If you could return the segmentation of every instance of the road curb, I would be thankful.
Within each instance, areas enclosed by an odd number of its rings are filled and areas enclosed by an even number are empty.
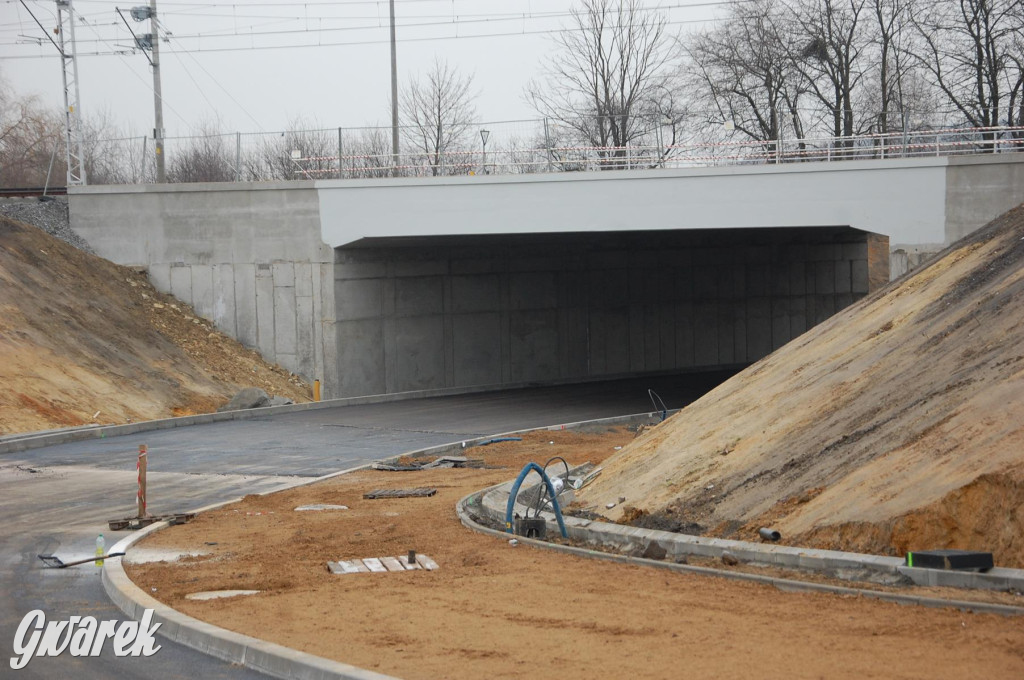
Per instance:
[[[256,419],[322,409],[396,402],[409,400],[478,394],[502,390],[524,389],[538,386],[534,383],[517,383],[506,385],[489,385],[469,387],[456,387],[332,399],[321,401],[214,413],[144,421],[122,425],[88,426],[17,434],[0,437],[0,455],[19,452],[47,446],[97,439],[102,439],[146,432],[220,422]],[[544,387],[557,387],[588,382],[601,382],[626,377],[622,375],[611,375],[592,381],[560,381],[545,383]],[[667,412],[672,415],[680,409],[672,409]]]
[[[952,608],[979,613],[988,613],[1009,616],[1024,616],[1024,607],[925,597],[860,588],[808,582],[699,566],[629,556],[515,536],[520,543],[535,547],[578,556],[627,564],[641,565],[684,573],[689,573],[771,585],[785,592],[826,593],[858,596],[902,604],[916,605],[937,608]],[[462,524],[471,530],[508,540],[514,537],[506,532],[485,526],[476,521],[469,506],[474,506],[487,514],[484,499],[486,495],[509,483],[502,483],[468,495],[456,503],[456,512]],[[588,526],[576,527],[575,533],[586,533],[589,526],[607,524],[592,521]],[[608,526],[625,530],[636,529],[609,524]],[[747,544],[755,549],[759,544]],[[877,556],[863,555],[864,559]]]
[[[120,560],[107,560],[102,571],[102,583],[105,591],[115,605],[131,619],[139,621],[147,609],[153,609],[153,622],[161,624],[159,635],[172,641],[222,660],[261,672],[275,678],[305,680],[397,680],[396,678],[292,649],[287,647],[230,631],[188,616],[158,601],[133,583],[126,574]],[[151,525],[132,534],[114,545],[110,551],[126,551],[129,547],[149,534],[166,528],[169,523],[163,522]]]
[[[177,643],[233,664],[244,666],[276,678],[304,680],[399,680],[393,677],[327,659],[224,629],[186,615],[158,601],[130,580],[120,560],[106,560],[101,573],[102,585],[109,598],[127,616],[138,622],[147,609],[153,609],[153,622],[161,624],[158,635]],[[497,437],[533,431],[572,429],[650,422],[660,415],[653,412],[528,429],[431,446],[388,458],[382,461],[393,461],[400,457],[443,454],[455,449],[464,449]],[[159,522],[132,533],[112,546],[109,552],[127,552],[130,547],[150,534],[168,528],[171,523]],[[264,495],[309,485],[370,467],[370,463],[313,478],[303,479],[259,495]],[[194,513],[206,512],[242,500],[237,498],[197,508]]]

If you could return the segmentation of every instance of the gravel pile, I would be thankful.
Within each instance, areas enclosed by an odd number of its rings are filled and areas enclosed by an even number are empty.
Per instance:
[[[66,198],[57,198],[47,201],[40,201],[36,198],[25,199],[19,198],[0,199],[0,215],[35,226],[43,230],[49,234],[70,244],[86,252],[96,254],[87,242],[72,230],[69,225],[68,206]]]

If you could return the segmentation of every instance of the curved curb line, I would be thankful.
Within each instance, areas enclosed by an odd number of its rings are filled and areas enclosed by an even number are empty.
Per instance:
[[[936,608],[954,608],[977,613],[987,613],[1014,616],[1024,615],[1024,607],[914,596],[888,592],[800,581],[755,574],[688,565],[604,552],[573,546],[562,545],[520,536],[514,536],[520,543],[571,555],[620,563],[652,567],[674,571],[771,585],[785,592],[808,593],[826,593],[859,596],[907,605],[917,605]],[[499,484],[468,495],[458,502],[455,509],[462,524],[473,531],[505,539],[510,534],[478,524],[467,508],[471,498],[482,498],[483,494],[503,485]]]
[[[142,421],[123,425],[85,426],[16,434],[0,437],[0,455],[19,452],[53,445],[107,438],[182,427],[219,422],[256,419],[315,410],[454,396],[461,396],[508,390],[525,389],[537,386],[529,382],[504,385],[489,385],[465,387],[435,388],[426,390],[330,399],[317,402],[307,402],[292,404]],[[544,387],[561,387],[567,385],[618,379],[625,375],[602,377],[600,381],[558,381],[545,384]],[[680,409],[670,409],[671,414]]]
[[[126,574],[121,560],[107,560],[101,573],[101,580],[106,594],[123,613],[133,620],[139,621],[146,609],[154,609],[153,622],[161,624],[159,635],[179,644],[228,662],[241,665],[276,678],[291,680],[401,680],[394,677],[363,669],[227,630],[186,615],[158,601],[136,585]],[[520,430],[515,433],[539,430],[572,429],[594,425],[624,424],[653,417],[650,413],[621,416]],[[110,552],[127,552],[128,548],[152,533],[168,528],[169,522],[158,522],[132,533],[110,547]],[[258,495],[266,495],[309,485],[355,471],[372,467],[372,462],[316,477],[302,479]],[[423,448],[381,460],[393,460],[405,455],[418,456],[441,453],[499,435],[490,435]],[[210,504],[194,510],[196,514],[212,510],[239,501],[240,497]]]
[[[233,664],[238,664],[276,678],[303,680],[397,680],[396,678],[335,661],[227,630],[185,615],[156,600],[130,581],[119,559],[115,562],[107,561],[102,573],[102,583],[107,594],[117,607],[133,620],[139,620],[146,609],[154,609],[153,622],[161,624],[159,635],[179,644]],[[142,529],[119,541],[110,551],[123,551],[150,533],[166,528],[169,523],[161,522]]]

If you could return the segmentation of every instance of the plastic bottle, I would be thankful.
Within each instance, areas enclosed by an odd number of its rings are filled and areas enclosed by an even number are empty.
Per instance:
[[[105,540],[103,534],[100,532],[96,540],[96,558],[95,565],[98,567],[102,567],[104,563],[103,557],[105,553]]]

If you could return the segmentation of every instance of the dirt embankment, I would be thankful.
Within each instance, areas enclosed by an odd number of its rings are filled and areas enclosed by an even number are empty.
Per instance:
[[[910,549],[955,548],[992,550],[1000,565],[1024,567],[1024,322],[1024,207],[1013,210],[953,247],[925,269],[856,304],[734,377],[609,460],[602,475],[583,495],[583,500],[618,520],[627,506],[697,524],[712,534],[754,539],[757,526],[774,525],[793,543],[894,554]],[[606,512],[605,503],[626,497],[626,503]]]
[[[564,431],[527,433],[522,440],[466,450],[470,458],[482,458],[492,468],[385,472],[362,470],[309,486],[255,497],[199,515],[193,522],[147,536],[129,555],[150,549],[198,554],[178,561],[127,565],[130,576],[144,591],[192,617],[321,656],[404,678],[525,678],[541,673],[564,680],[603,678],[659,679],[679,677],[718,678],[746,677],[775,678],[830,678],[1021,677],[1024,672],[1024,628],[1004,617],[897,605],[851,596],[785,593],[772,587],[557,554],[465,530],[454,512],[455,502],[466,494],[512,478],[526,461],[542,462],[556,452],[572,463],[598,462],[634,435],[621,430],[602,436]],[[436,560],[440,570],[336,575],[327,572],[327,561],[405,555],[411,548]],[[436,487],[434,497],[366,500],[362,495],[374,488]],[[257,595],[205,601],[186,600],[187,594],[217,589],[255,589]],[[350,509],[336,512],[295,512],[293,508],[310,503],[343,504]],[[920,594],[950,597],[950,592]]]
[[[29,225],[0,217],[0,396],[0,435],[88,424],[111,424],[213,411],[244,386],[256,386],[296,401],[309,401],[310,389],[298,378],[264,361],[258,354],[212,328],[209,321],[196,317],[192,309],[174,298],[157,292],[143,274],[81,251]]]

